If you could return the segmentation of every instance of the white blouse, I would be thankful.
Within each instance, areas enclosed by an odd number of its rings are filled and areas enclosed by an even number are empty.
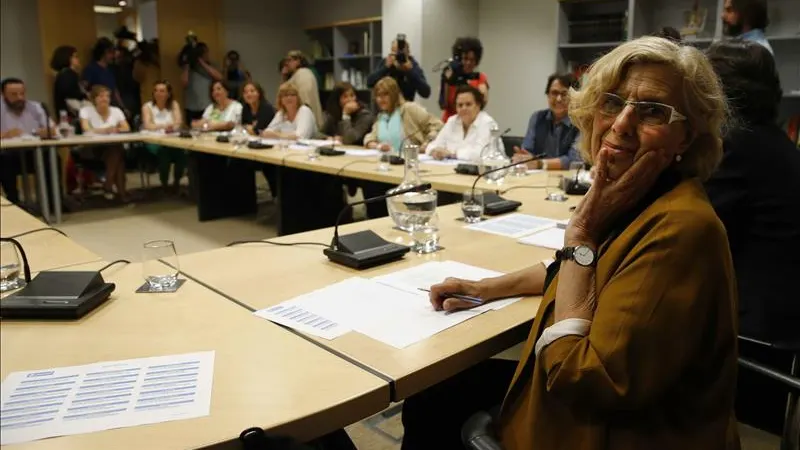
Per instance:
[[[454,154],[456,158],[460,160],[471,161],[478,160],[484,147],[491,142],[491,126],[496,123],[492,117],[484,111],[481,111],[470,126],[465,135],[462,122],[458,115],[451,116],[434,140],[427,146],[426,153],[429,154],[435,149],[445,149]],[[501,150],[505,150],[500,142]]]
[[[281,133],[294,133],[300,139],[310,139],[316,134],[317,128],[316,119],[312,110],[307,105],[303,105],[299,108],[293,122],[284,117],[283,111],[278,111],[268,126],[266,130]]]
[[[241,120],[243,105],[237,101],[231,100],[227,107],[223,111],[219,110],[214,103],[211,104],[204,110],[202,118],[211,122],[232,123],[237,123]]]
[[[173,114],[173,110],[169,108],[159,109],[151,100],[144,105],[144,107],[150,110],[154,125],[162,126],[165,125],[171,125],[175,124],[175,119]]]
[[[93,105],[81,108],[79,115],[80,119],[87,120],[92,129],[102,129],[116,127],[126,120],[126,118],[122,110],[116,107],[112,106],[109,107],[109,114],[105,119],[101,116]]]

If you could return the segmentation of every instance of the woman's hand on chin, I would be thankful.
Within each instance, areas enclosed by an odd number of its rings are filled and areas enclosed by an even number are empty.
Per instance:
[[[669,163],[664,151],[653,151],[645,153],[615,179],[610,179],[610,152],[602,148],[597,154],[596,174],[591,188],[576,209],[565,233],[565,241],[573,245],[577,242],[597,247],[611,226],[618,217],[632,208],[651,188],[660,174]]]

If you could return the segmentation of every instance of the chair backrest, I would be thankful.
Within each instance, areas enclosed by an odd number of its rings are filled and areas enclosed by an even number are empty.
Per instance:
[[[511,157],[514,153],[514,146],[521,148],[524,137],[518,136],[503,136],[502,139],[505,149],[507,156]]]

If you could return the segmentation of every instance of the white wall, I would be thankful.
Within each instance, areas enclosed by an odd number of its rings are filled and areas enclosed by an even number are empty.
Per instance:
[[[293,9],[301,11],[301,27],[303,28],[327,25],[334,22],[380,16],[382,15],[382,0],[296,0],[293,4]],[[408,0],[410,2],[419,0]],[[264,0],[260,2],[266,3]]]
[[[113,39],[114,32],[120,27],[118,18],[116,14],[95,13],[95,19],[97,35],[98,38],[105,37]]]
[[[38,21],[37,2],[30,0],[0,0],[0,78],[15,77],[25,80],[28,100],[43,101],[51,105],[52,99],[46,98],[47,90],[45,85],[44,66],[41,55],[41,42],[39,34]]]
[[[149,41],[158,37],[157,26],[157,9],[156,0],[151,0],[149,1],[139,3],[137,7],[138,19],[138,30],[140,34],[139,39],[142,40]]]
[[[512,135],[524,135],[529,117],[533,111],[547,107],[543,88],[548,76],[554,72],[557,54],[556,18],[558,4],[557,0],[479,0],[479,35],[484,47],[484,54],[480,69],[487,74],[490,84],[490,98],[488,111],[498,122],[501,128],[512,127]]]
[[[302,30],[300,10],[294,0],[274,0],[270,2],[254,2],[250,0],[225,0],[223,21],[224,27],[225,52],[232,50],[238,51],[246,68],[250,71],[252,77],[264,87],[267,98],[273,102],[281,79],[277,68],[278,62],[289,50],[303,47],[308,40]]]

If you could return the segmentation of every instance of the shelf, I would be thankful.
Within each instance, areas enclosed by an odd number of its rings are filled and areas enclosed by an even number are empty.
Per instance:
[[[597,42],[575,43],[563,43],[559,44],[559,49],[585,49],[608,48],[612,48],[624,43],[620,41],[618,42]]]
[[[797,34],[793,35],[786,35],[766,36],[766,37],[768,41],[787,41],[800,40],[800,34]]]
[[[317,58],[313,58],[314,62],[314,63],[323,62],[331,62],[335,59],[332,57],[321,57]]]

